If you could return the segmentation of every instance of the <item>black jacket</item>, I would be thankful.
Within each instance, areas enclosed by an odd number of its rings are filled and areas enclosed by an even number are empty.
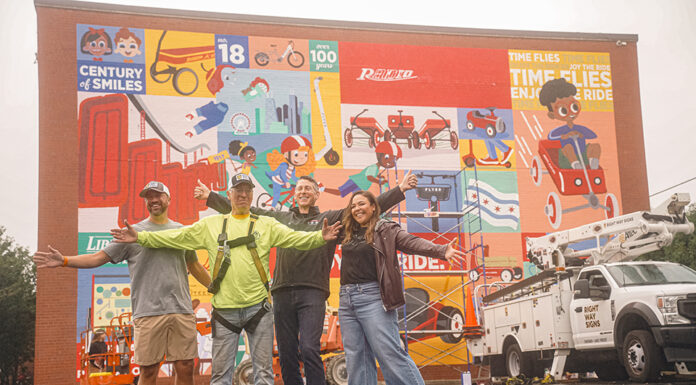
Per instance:
[[[338,239],[315,249],[304,251],[290,248],[290,249],[277,248],[276,261],[273,277],[272,292],[282,288],[297,287],[311,287],[323,290],[328,298],[330,291],[330,272]],[[270,216],[294,230],[307,231],[321,230],[323,218],[327,218],[329,225],[342,220],[344,209],[320,212],[318,207],[312,206],[308,214],[301,214],[298,208],[294,207],[289,211],[271,211],[252,207],[251,212],[258,215]],[[383,212],[406,198],[398,186],[376,197]],[[224,214],[230,212],[231,207],[228,199],[218,194],[211,193],[206,203],[208,207]]]

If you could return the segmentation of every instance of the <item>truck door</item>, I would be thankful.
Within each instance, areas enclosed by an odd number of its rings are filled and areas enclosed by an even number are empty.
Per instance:
[[[583,271],[577,279],[588,279],[590,286],[590,294],[589,298],[574,298],[571,302],[571,322],[575,347],[579,349],[590,349],[608,347],[613,346],[613,325],[611,303],[611,299],[602,298],[602,293],[608,294],[606,288],[608,287],[612,290],[616,290],[616,288],[611,287],[608,280],[600,269],[596,269]]]

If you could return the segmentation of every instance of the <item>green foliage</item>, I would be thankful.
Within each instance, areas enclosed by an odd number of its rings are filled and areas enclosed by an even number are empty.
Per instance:
[[[689,234],[677,234],[674,239],[671,245],[662,249],[641,256],[638,260],[652,260],[676,262],[690,267],[696,270],[696,232]],[[696,204],[692,204],[687,209],[687,219],[693,223],[696,223]]]
[[[7,235],[5,228],[0,225],[0,281],[0,385],[13,385],[32,384],[32,364],[34,353],[36,269],[27,248],[16,245],[14,239]]]

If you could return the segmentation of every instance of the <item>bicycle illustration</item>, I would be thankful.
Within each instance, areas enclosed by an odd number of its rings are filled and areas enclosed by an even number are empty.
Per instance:
[[[271,194],[264,192],[259,195],[256,200],[256,206],[262,209],[280,211],[287,210],[286,203],[291,202],[289,207],[293,207],[295,203],[294,197],[295,185],[291,185],[290,188],[280,193],[281,198],[275,208],[272,204],[273,200],[273,196]],[[271,188],[274,186],[270,185],[268,186]]]
[[[293,40],[289,40],[284,52],[281,55],[276,44],[270,44],[271,50],[269,53],[259,51],[254,57],[255,62],[260,66],[267,66],[271,59],[273,59],[279,63],[286,59],[289,65],[295,68],[299,68],[304,64],[305,60],[304,56],[299,52],[294,50],[294,44]]]
[[[199,82],[197,74],[191,68],[185,67],[178,68],[173,65],[179,65],[203,61],[211,59],[215,59],[215,46],[186,47],[180,48],[160,49],[167,31],[164,30],[158,42],[155,60],[150,68],[150,75],[153,80],[158,83],[165,83],[171,79],[174,89],[180,94],[185,96],[193,93],[197,90]],[[202,63],[200,63],[202,70],[207,72]]]

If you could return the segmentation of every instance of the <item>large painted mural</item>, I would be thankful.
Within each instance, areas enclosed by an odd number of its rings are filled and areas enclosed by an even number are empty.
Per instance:
[[[324,187],[318,205],[323,209],[343,208],[350,193],[363,188],[378,193],[394,186],[408,170],[419,177],[419,187],[407,193],[405,202],[387,215],[415,234],[441,243],[456,238],[464,250],[474,250],[466,266],[450,266],[445,262],[412,255],[402,256],[410,298],[427,298],[453,314],[463,312],[463,291],[453,289],[471,280],[515,280],[535,272],[524,259],[524,238],[617,215],[621,206],[612,94],[612,71],[608,53],[589,52],[533,51],[326,41],[132,28],[125,26],[76,25],[78,132],[80,138],[79,253],[95,252],[109,242],[108,228],[145,219],[148,214],[138,192],[150,180],[162,180],[171,190],[170,218],[187,225],[214,212],[192,196],[198,179],[219,194],[225,194],[230,176],[242,171],[256,180],[255,203],[261,207],[285,211],[292,205],[293,183],[301,175],[311,175]],[[112,317],[131,310],[127,265],[121,264],[79,271],[77,335],[85,328],[107,324]],[[429,346],[413,346],[412,355],[418,364],[461,339],[424,334],[417,338],[430,340]],[[210,319],[210,295],[194,279],[190,279],[196,314],[201,320]],[[337,289],[341,256],[338,248],[332,272],[332,286]],[[200,336],[200,357],[211,356],[209,336]],[[461,363],[467,355],[461,352],[444,358],[444,362]],[[411,330],[428,321],[408,320]],[[200,261],[208,267],[206,252],[198,252]],[[338,296],[333,293],[328,304],[338,307]],[[450,290],[456,295],[441,297]]]

